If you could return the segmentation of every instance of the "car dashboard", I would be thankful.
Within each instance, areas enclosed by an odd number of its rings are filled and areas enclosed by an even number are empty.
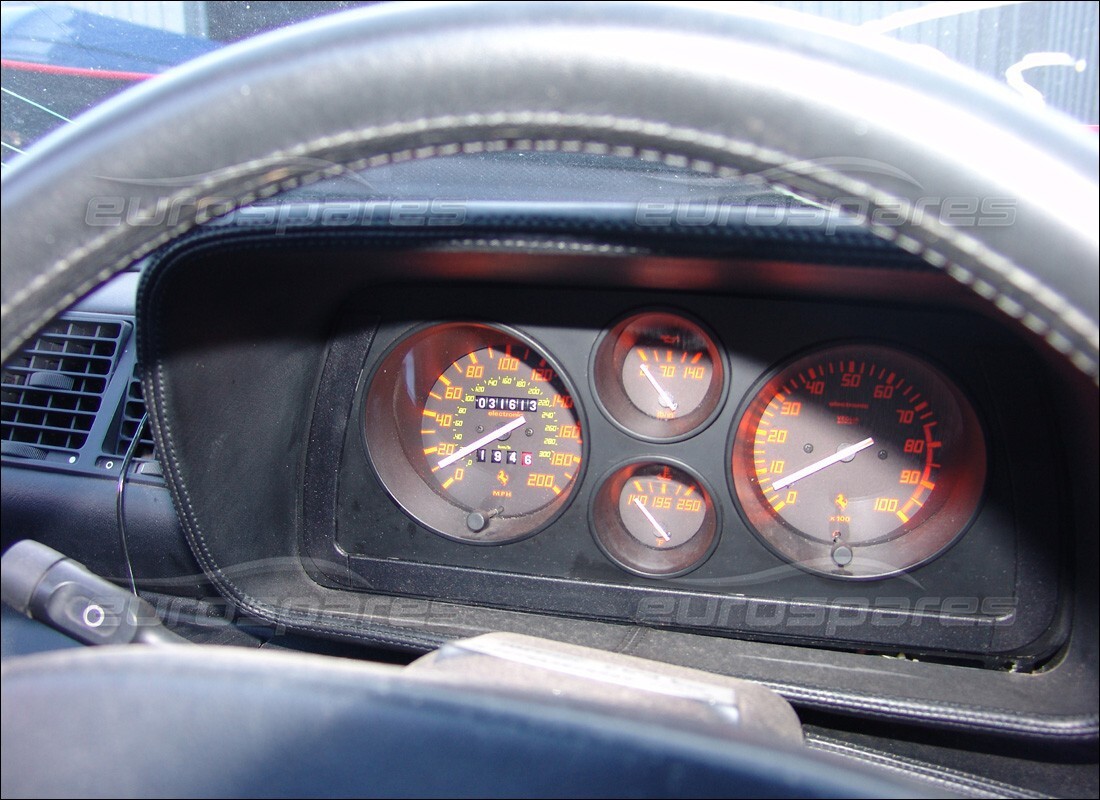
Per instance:
[[[4,515],[8,532],[52,509],[35,536],[118,580],[130,569],[167,621],[209,641],[201,617],[272,643],[291,633],[304,650],[337,641],[384,659],[490,630],[523,632],[758,680],[791,700],[808,721],[877,743],[873,725],[899,725],[915,743],[960,730],[1055,751],[1095,744],[1096,716],[1088,716],[1087,652],[1096,645],[1095,604],[1074,589],[1096,543],[1077,526],[1089,503],[1069,442],[1089,414],[1086,381],[1056,364],[1040,342],[1010,328],[947,275],[833,217],[780,206],[767,226],[738,218],[678,214],[652,226],[619,204],[455,203],[296,198],[243,209],[166,248],[67,312],[4,371]]]

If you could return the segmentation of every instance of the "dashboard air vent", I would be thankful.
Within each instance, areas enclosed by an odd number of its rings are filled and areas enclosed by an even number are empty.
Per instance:
[[[112,454],[121,457],[125,455],[133,440],[146,409],[141,382],[135,375],[130,380],[127,392],[122,404],[115,443]],[[155,459],[155,449],[150,426],[147,424],[143,429],[133,457],[135,461],[150,461]]]
[[[74,456],[84,445],[91,429],[115,364],[115,359],[129,326],[124,323],[64,317],[43,328],[34,340],[4,367],[2,373],[2,445],[4,454],[33,459],[43,459]]]

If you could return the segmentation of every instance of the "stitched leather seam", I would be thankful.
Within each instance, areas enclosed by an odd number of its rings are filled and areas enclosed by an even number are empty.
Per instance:
[[[344,621],[329,616],[325,625],[311,624],[306,616],[289,609],[280,610],[255,601],[231,581],[217,564],[195,515],[189,493],[180,475],[180,465],[175,453],[175,442],[170,423],[162,413],[152,415],[155,433],[173,479],[167,482],[176,502],[176,507],[184,510],[185,526],[192,535],[191,540],[198,548],[196,555],[208,576],[223,593],[237,601],[242,609],[262,620],[291,627],[297,630],[320,634],[338,633],[358,640],[403,647],[414,645],[433,650],[443,642],[442,637],[426,637],[404,630],[378,625],[373,629],[356,620]],[[163,410],[167,395],[162,364],[158,356],[156,361],[155,400],[158,410]],[[156,351],[160,351],[160,333],[163,329],[162,320],[163,304],[158,304],[156,330],[158,335]],[[158,283],[157,294],[163,290],[163,283]]]
[[[1045,796],[1006,783],[932,764],[844,742],[840,742],[809,733],[805,738],[809,748],[832,753],[864,762],[903,775],[932,783],[951,790],[966,792],[979,797],[1039,798]]]
[[[1023,718],[1019,713],[1004,709],[989,709],[943,702],[936,703],[920,702],[904,698],[857,696],[851,694],[759,680],[792,702],[815,703],[828,707],[854,709],[882,717],[895,718],[899,716],[932,720],[951,727],[967,728],[975,723],[1001,730],[1060,737],[1095,737],[1100,726],[1100,719],[1095,714],[1064,718],[1032,713]]]
[[[80,286],[19,333],[22,340],[79,296],[140,257],[213,217],[263,198],[339,174],[385,164],[465,153],[508,150],[579,152],[638,158],[725,177],[745,177],[738,169],[712,160],[671,153],[657,148],[554,137],[459,141],[361,157],[287,178],[286,159],[323,155],[329,150],[402,135],[428,135],[453,129],[533,125],[597,129],[616,134],[633,134],[663,140],[668,144],[697,146],[773,166],[785,165],[794,172],[798,160],[778,151],[695,129],[609,115],[569,115],[552,112],[502,112],[494,114],[452,115],[374,127],[327,136],[220,171],[199,184],[168,198],[168,207],[188,197],[206,193],[267,166],[271,168],[232,199],[210,211],[204,206],[195,216],[166,231]],[[917,226],[970,256],[996,278],[1007,282],[1051,316],[1041,318],[970,270],[949,260],[943,253],[889,227],[866,224],[871,231],[939,267],[1036,333],[1095,381],[1100,383],[1100,330],[1065,299],[1011,262],[951,227],[927,222]],[[127,228],[107,232],[41,273],[2,307],[2,314],[75,264],[128,234]],[[910,204],[816,163],[812,168],[813,177],[824,184],[866,198],[877,207],[889,204],[911,221]],[[1077,348],[1057,326],[1057,322],[1090,345],[1091,353]],[[773,180],[769,184],[795,190],[781,181]],[[163,201],[151,213],[159,215]]]

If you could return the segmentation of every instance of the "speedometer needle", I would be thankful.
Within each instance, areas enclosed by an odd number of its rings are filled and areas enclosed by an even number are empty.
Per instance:
[[[672,537],[668,532],[666,532],[649,510],[642,504],[639,497],[634,497],[633,501],[651,524],[665,541],[670,541]]]
[[[797,481],[814,474],[834,464],[849,458],[862,451],[874,445],[874,441],[871,436],[862,441],[844,448],[831,455],[795,472],[772,484],[772,488],[778,491],[789,486]]]
[[[526,424],[526,419],[523,415],[507,423],[443,459],[438,462],[437,469],[444,468],[468,455],[472,452]]]
[[[646,364],[642,364],[640,367],[642,373],[648,380],[658,394],[659,405],[672,411],[676,411],[677,405],[673,398],[659,383],[653,375]]]

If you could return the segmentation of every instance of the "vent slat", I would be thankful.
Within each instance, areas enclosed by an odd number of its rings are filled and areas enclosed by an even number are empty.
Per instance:
[[[73,454],[84,447],[102,403],[126,327],[120,323],[62,317],[44,328],[2,371],[2,432],[0,440],[11,445],[5,448],[5,454],[23,458],[46,458],[50,452],[60,451]]]
[[[90,375],[102,376],[109,373],[114,359],[76,354],[52,353],[45,351],[26,351],[26,363],[13,364],[10,369],[21,372],[28,371],[52,371],[79,376]]]
[[[71,398],[75,400],[86,399],[98,399],[102,393],[98,392],[58,389],[24,384],[3,384],[4,402],[8,403],[9,388],[25,387],[25,394],[46,393],[55,398]]]
[[[122,406],[117,439],[114,449],[114,455],[121,457],[125,455],[133,440],[139,424],[146,410],[141,383],[136,376],[131,379],[126,396]],[[150,427],[146,424],[134,453],[134,460],[152,460],[156,458],[155,447]]]
[[[41,431],[48,434],[86,434],[85,428],[75,423],[68,426],[64,426],[55,424],[33,423],[26,423],[16,422],[12,423],[13,427],[30,433],[37,431]],[[22,441],[17,430],[13,439]]]

